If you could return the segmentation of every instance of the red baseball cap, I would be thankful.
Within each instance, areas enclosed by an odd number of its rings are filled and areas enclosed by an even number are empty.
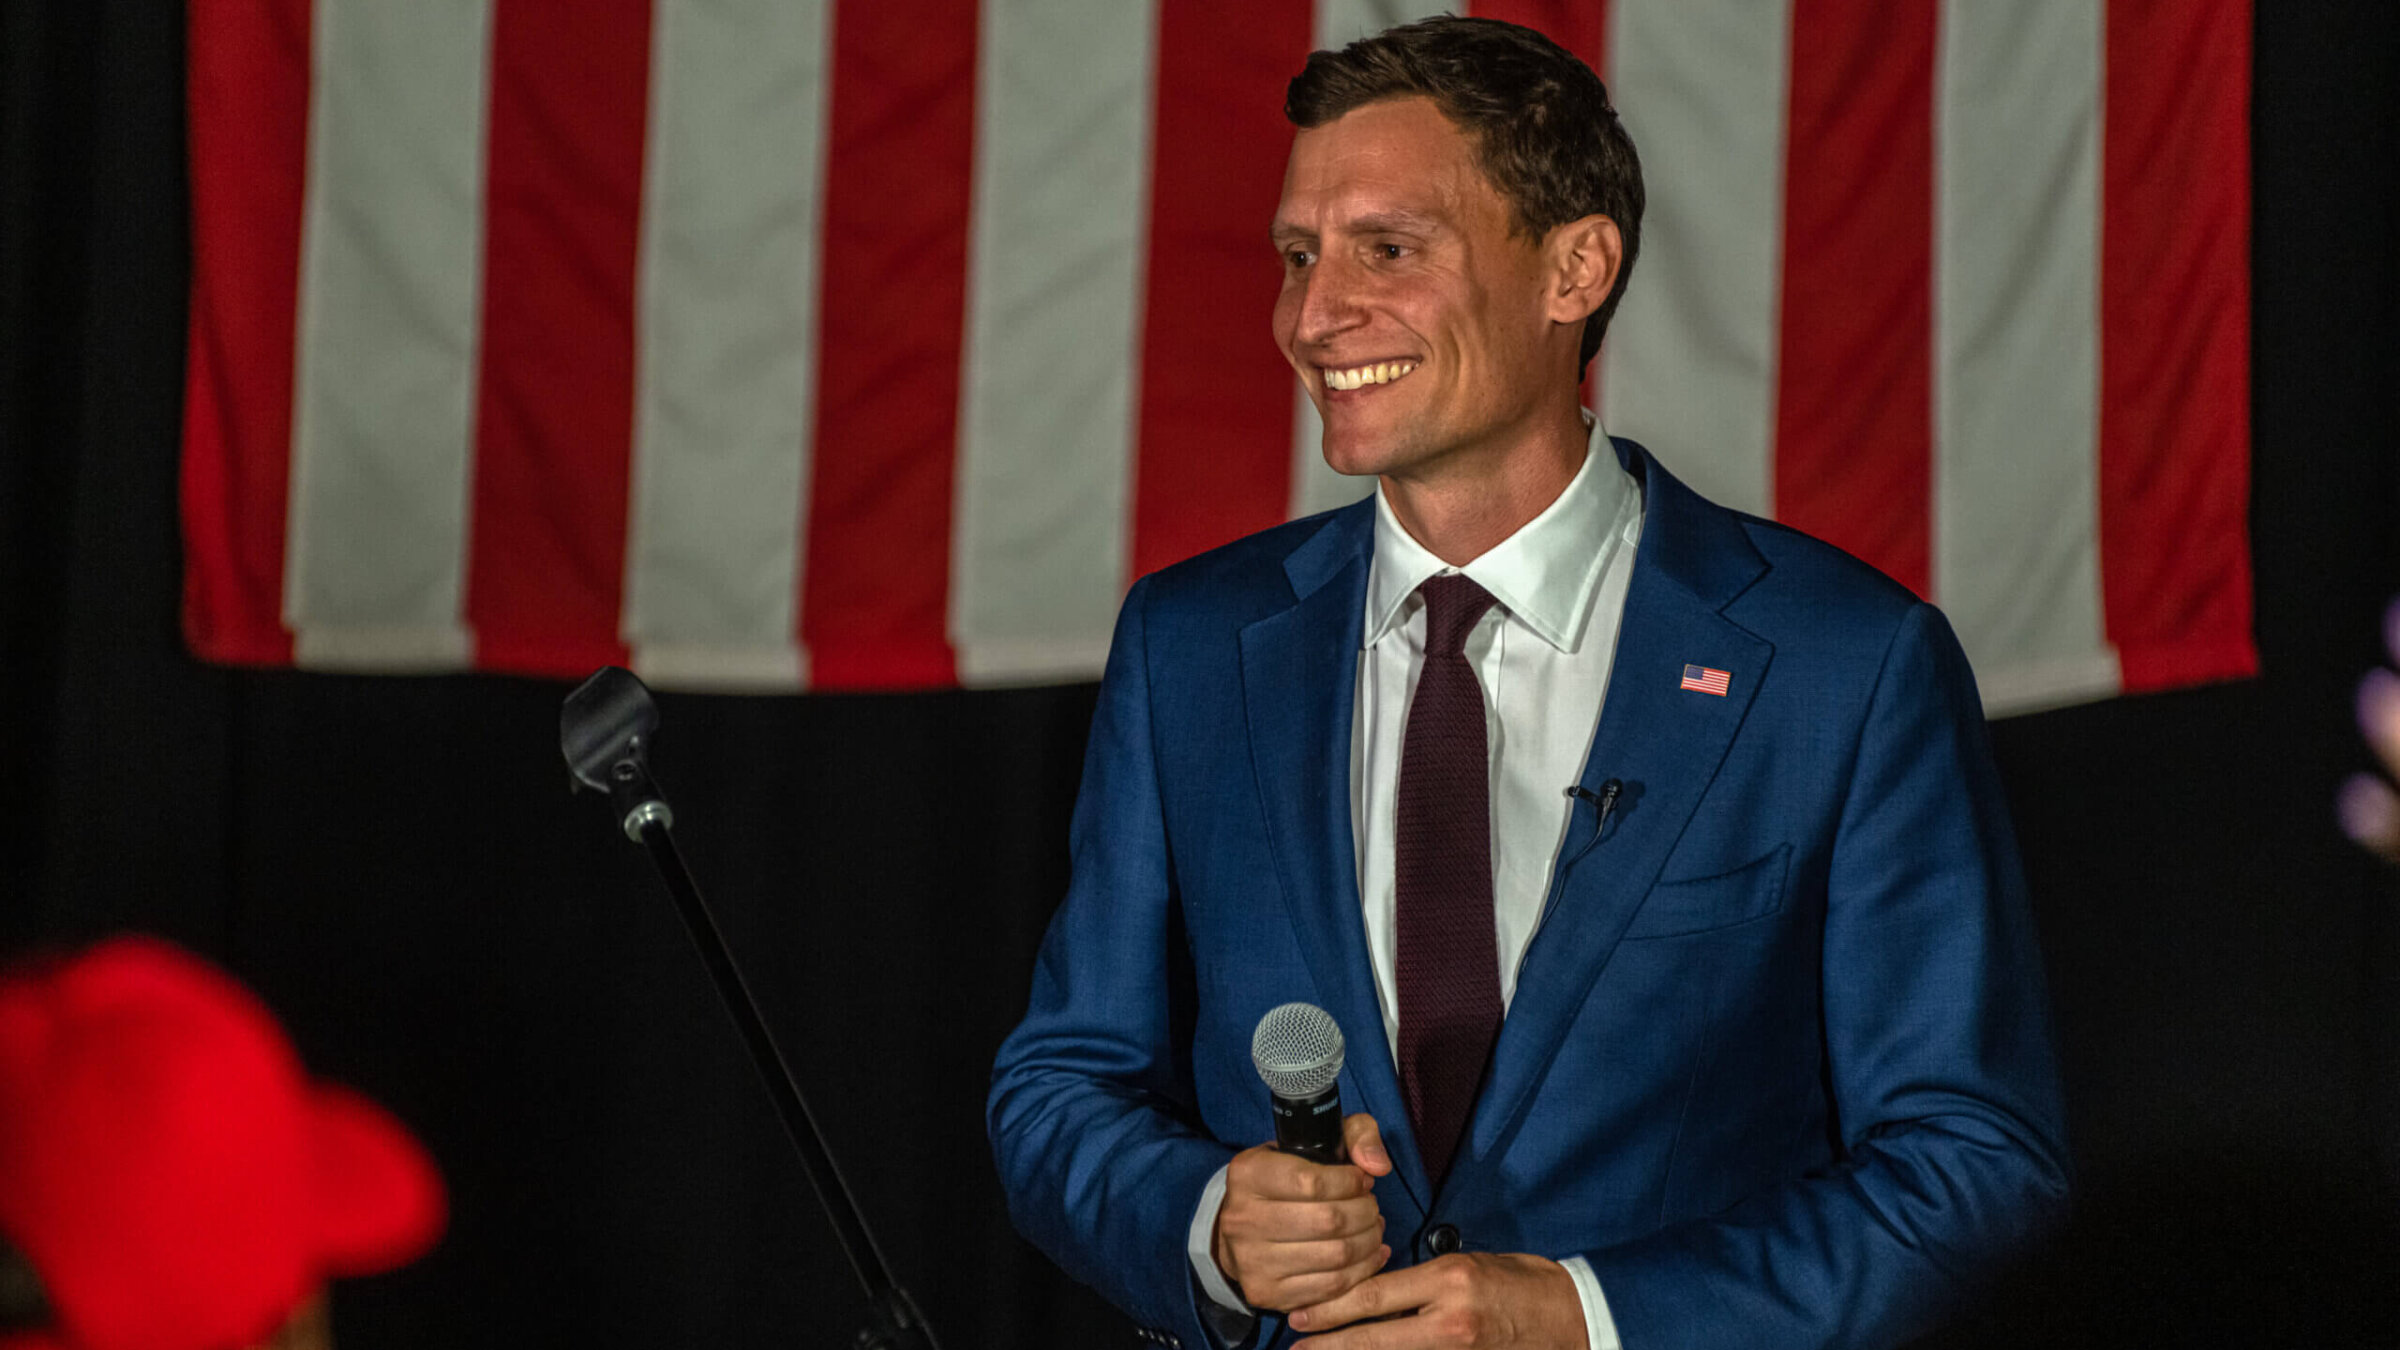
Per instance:
[[[125,936],[65,959],[0,975],[0,1232],[35,1268],[55,1317],[48,1330],[0,1336],[0,1350],[228,1350],[267,1339],[326,1278],[380,1272],[409,1262],[431,1246],[445,1225],[444,1189],[428,1155],[393,1117],[355,1092],[311,1080],[266,1006],[221,971],[158,940]]]

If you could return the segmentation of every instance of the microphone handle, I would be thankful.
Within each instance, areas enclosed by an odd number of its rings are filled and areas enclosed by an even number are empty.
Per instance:
[[[1291,1098],[1270,1092],[1277,1148],[1283,1151],[1323,1165],[1339,1164],[1347,1161],[1343,1137],[1343,1120],[1337,1084],[1328,1086],[1324,1091],[1306,1098]]]

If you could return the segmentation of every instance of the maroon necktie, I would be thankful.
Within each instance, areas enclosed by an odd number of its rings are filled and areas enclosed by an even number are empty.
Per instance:
[[[1398,780],[1395,855],[1399,1071],[1406,1103],[1429,1175],[1438,1188],[1453,1159],[1502,1018],[1493,910],[1486,714],[1482,691],[1464,651],[1465,638],[1495,599],[1462,574],[1430,578],[1418,590],[1427,603],[1423,664],[1407,715]]]

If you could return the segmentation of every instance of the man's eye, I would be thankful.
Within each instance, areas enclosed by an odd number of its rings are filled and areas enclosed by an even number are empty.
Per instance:
[[[1396,261],[1406,256],[1408,251],[1405,246],[1389,243],[1376,245],[1376,255],[1386,261]]]
[[[1311,265],[1315,260],[1314,253],[1304,249],[1286,249],[1283,256],[1287,268],[1298,269]]]

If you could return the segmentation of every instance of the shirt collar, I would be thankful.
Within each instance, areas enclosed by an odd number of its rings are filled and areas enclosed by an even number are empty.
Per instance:
[[[1404,604],[1426,578],[1453,571],[1465,573],[1554,649],[1571,653],[1580,641],[1598,582],[1618,537],[1638,523],[1638,490],[1617,461],[1597,418],[1585,412],[1589,433],[1584,461],[1569,484],[1549,506],[1507,538],[1461,568],[1452,568],[1413,539],[1395,516],[1380,485],[1376,492],[1376,523],[1363,642],[1370,647],[1404,620]]]

